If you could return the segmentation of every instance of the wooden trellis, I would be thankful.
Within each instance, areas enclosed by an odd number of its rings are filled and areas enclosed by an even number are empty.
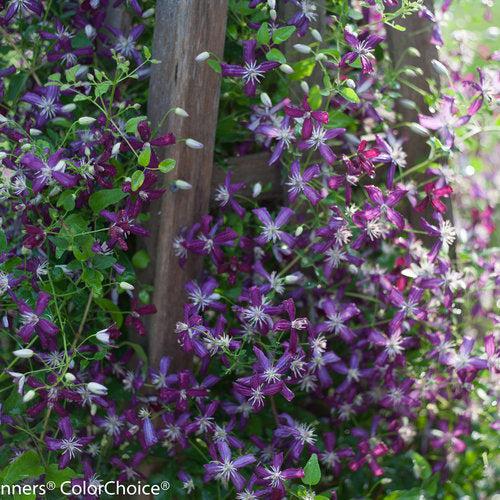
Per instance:
[[[172,131],[179,137],[191,137],[203,143],[204,150],[191,150],[181,143],[165,151],[165,156],[176,158],[177,170],[166,179],[172,180],[178,177],[192,184],[192,190],[169,193],[152,207],[149,227],[151,234],[146,246],[152,260],[149,270],[143,277],[145,281],[154,285],[153,301],[159,310],[149,323],[149,355],[152,364],[156,364],[161,356],[169,354],[177,368],[185,366],[186,359],[177,342],[174,325],[183,318],[184,288],[186,282],[198,276],[201,270],[202,258],[188,260],[184,270],[180,268],[172,243],[182,227],[191,226],[208,210],[213,189],[224,180],[225,172],[213,165],[213,158],[220,86],[220,76],[210,69],[208,65],[194,62],[196,55],[207,50],[219,57],[223,56],[227,11],[227,0],[158,0],[153,48],[153,56],[162,62],[153,67],[150,86],[148,114],[153,126],[158,125],[168,110],[179,105],[189,113],[189,118],[183,119],[171,113],[160,128],[161,132]],[[404,32],[388,29],[389,50],[393,61],[421,66],[423,73],[414,83],[424,89],[427,85],[426,80],[435,76],[430,61],[438,56],[436,50],[429,42],[431,22],[414,15],[399,22],[408,29]],[[273,188],[263,196],[263,201],[283,196],[278,169],[267,166],[268,153],[260,153],[227,160],[232,169],[234,181],[245,181],[249,190],[254,182],[271,183]],[[407,145],[408,164],[413,166],[426,151],[425,139],[413,134]],[[420,95],[405,86],[402,90],[403,98],[414,100],[422,111],[426,107]],[[415,113],[402,106],[399,110],[405,121],[415,121]],[[406,49],[411,46],[416,47],[422,55],[419,59],[413,59]],[[324,18],[319,18],[318,27],[324,26]],[[426,5],[431,6],[432,0],[426,0]],[[320,12],[324,10],[318,0]]]

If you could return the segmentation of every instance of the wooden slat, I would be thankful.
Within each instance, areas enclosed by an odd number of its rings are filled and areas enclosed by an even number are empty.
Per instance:
[[[149,352],[151,364],[156,364],[162,355],[172,355],[176,367],[182,367],[186,362],[174,332],[176,323],[183,318],[182,306],[185,301],[184,284],[200,272],[201,258],[189,263],[184,270],[180,269],[177,258],[174,254],[172,242],[182,227],[192,225],[208,210],[212,178],[214,142],[219,100],[220,78],[206,63],[200,64],[194,61],[196,55],[203,51],[209,51],[222,58],[224,44],[227,12],[227,0],[210,0],[210,9],[205,1],[195,0],[158,0],[156,7],[156,22],[153,46],[153,57],[162,62],[153,67],[150,84],[148,114],[153,125],[159,124],[168,110],[175,107],[182,107],[190,114],[189,119],[170,114],[161,131],[173,131],[179,139],[191,137],[203,143],[204,150],[191,150],[181,143],[167,149],[163,156],[178,160],[176,171],[167,176],[167,182],[179,177],[193,185],[193,190],[168,193],[150,209],[152,215],[149,227],[152,235],[145,244],[152,259],[149,274],[143,275],[143,280],[154,285],[153,301],[159,310],[149,322]]]

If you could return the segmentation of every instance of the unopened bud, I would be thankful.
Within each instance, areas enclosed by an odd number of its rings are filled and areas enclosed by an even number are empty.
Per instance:
[[[260,98],[263,105],[269,108],[272,107],[272,102],[268,94],[264,92],[262,94],[261,92]]]
[[[446,77],[449,77],[449,72],[447,68],[440,61],[434,58],[431,62],[433,67],[437,73]]]
[[[277,17],[277,13],[275,9],[271,9],[269,13],[270,13],[270,16],[271,20],[275,21]]]
[[[326,54],[322,53],[318,53],[317,55],[316,53],[315,60],[318,61],[323,61],[327,59],[327,58]]]
[[[312,29],[311,32],[311,34],[316,41],[321,42],[323,41],[322,35],[320,33],[317,29]]]
[[[267,3],[270,9],[275,9],[276,7],[276,0],[267,0]]]
[[[112,149],[112,156],[116,156],[119,152],[121,147],[121,142],[115,143]]]
[[[352,89],[355,89],[356,87],[356,83],[351,79],[347,79],[345,82],[346,86]]]
[[[410,129],[415,133],[421,136],[427,137],[429,134],[428,130],[419,124],[417,123],[411,123],[409,126]]]
[[[304,228],[301,224],[300,227],[299,225],[295,231],[295,235],[296,237],[300,236],[303,232]]]
[[[285,276],[284,280],[286,284],[295,284],[300,280],[300,276],[294,274],[290,274],[290,275]]]
[[[205,146],[202,143],[195,140],[191,138],[187,138],[185,142],[188,147],[192,149],[201,149]]]
[[[76,105],[74,103],[71,103],[64,105],[61,109],[64,113],[68,113],[73,111],[76,109]]]
[[[74,375],[68,371],[64,376],[64,377],[66,381],[71,383],[75,381],[76,379],[75,375]]]
[[[210,58],[210,53],[206,51],[205,51],[203,52],[202,52],[195,57],[195,61],[198,62],[203,62]]]
[[[89,391],[90,392],[97,395],[107,395],[108,391],[107,387],[99,383],[93,382],[89,382],[86,387]]]
[[[259,182],[258,182],[253,185],[252,194],[253,198],[255,198],[259,196],[261,194],[262,190],[262,184]]]
[[[108,344],[109,344],[110,338],[110,336],[106,329],[98,332],[95,335],[97,339],[98,340],[103,343]]]
[[[420,52],[417,48],[413,47],[411,47],[408,49],[408,53],[412,56],[417,57],[421,57],[421,53]]]
[[[145,19],[146,19],[153,16],[155,12],[155,9],[153,8],[149,8],[151,9],[147,9],[142,15],[142,18]]]
[[[189,115],[183,108],[177,107],[176,107],[174,111],[174,112],[177,116],[184,117],[184,118],[189,116]]]
[[[294,72],[293,68],[290,65],[286,64],[281,64],[279,67],[279,68],[283,73],[288,74],[293,74]]]
[[[92,39],[94,38],[96,34],[96,30],[95,29],[92,25],[88,24],[87,24],[84,29],[85,35],[88,37],[86,38]]]
[[[30,128],[29,131],[30,135],[35,137],[41,135],[42,133],[42,131],[38,129],[34,128]]]
[[[180,179],[173,181],[173,186],[175,190],[188,190],[192,189],[192,185],[186,181]]]
[[[19,358],[26,359],[30,358],[34,355],[34,351],[30,349],[21,349],[13,351],[13,355]]]
[[[300,86],[302,90],[305,94],[309,94],[310,89],[308,83],[306,81],[302,81],[300,84]]]
[[[23,402],[25,403],[31,401],[36,396],[36,392],[33,390],[29,390],[28,393],[27,391],[23,397]]]
[[[123,281],[119,283],[119,287],[123,290],[130,291],[134,290],[134,286],[127,282]]]
[[[302,44],[294,44],[294,49],[300,53],[304,54],[308,54],[313,50],[308,45]]]
[[[96,119],[92,117],[84,116],[85,117],[81,117],[78,119],[78,123],[82,125],[88,125],[93,124],[96,120]]]

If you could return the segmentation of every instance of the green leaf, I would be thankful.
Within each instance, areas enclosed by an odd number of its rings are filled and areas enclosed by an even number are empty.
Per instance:
[[[427,480],[432,474],[432,470],[430,465],[424,457],[418,453],[413,451],[410,454],[413,464],[413,470],[416,477],[420,479]]]
[[[57,206],[59,207],[63,207],[66,211],[72,211],[75,207],[75,196],[73,192],[69,191],[63,191],[59,197],[57,202]]]
[[[94,92],[96,97],[99,97],[105,94],[109,91],[110,87],[110,84],[108,83],[98,83],[100,84],[96,85]]]
[[[142,149],[140,153],[138,158],[138,162],[140,166],[145,167],[149,166],[150,161],[151,157],[151,147],[148,145]]]
[[[80,65],[76,64],[78,65],[73,66],[67,70],[65,71],[66,81],[71,83],[75,81],[76,77],[76,74],[80,68]]]
[[[145,175],[143,171],[141,170],[137,170],[132,174],[131,179],[131,187],[134,192],[139,190],[142,185],[143,185],[145,179]]]
[[[162,173],[167,173],[175,169],[176,164],[176,160],[174,159],[165,159],[160,162],[158,168]]]
[[[348,87],[344,87],[340,89],[340,94],[347,100],[354,103],[358,103],[361,101],[360,100],[358,96],[354,90]]]
[[[45,483],[51,481],[55,483],[56,487],[60,487],[63,482],[69,481],[77,476],[76,472],[70,468],[59,469],[58,464],[51,464],[46,467],[45,474]]]
[[[314,70],[316,63],[315,59],[313,57],[309,58],[306,58],[292,64],[292,68],[294,69],[294,73],[287,76],[293,80],[302,80],[307,78],[311,76]]]
[[[97,213],[109,206],[115,204],[127,196],[127,194],[120,189],[109,189],[107,190],[101,190],[94,193],[90,196],[89,201],[89,205],[93,212]]]
[[[38,454],[33,450],[29,450],[21,455],[4,469],[0,474],[1,484],[10,485],[18,483],[27,478],[36,478],[45,472],[41,464]]]
[[[276,61],[282,64],[286,63],[286,58],[283,53],[279,50],[275,48],[273,48],[273,49],[266,53],[266,59],[270,61]]]
[[[320,89],[318,85],[314,85],[310,90],[309,95],[307,99],[310,106],[311,106],[312,110],[316,110],[320,108],[322,103],[322,97],[320,91]]]
[[[0,252],[4,252],[5,251],[7,247],[7,243],[6,236],[3,230],[1,228],[0,231]]]
[[[23,72],[17,72],[10,77],[8,81],[9,81],[9,85],[8,90],[6,94],[6,100],[11,101],[15,101],[18,97],[23,91],[26,85],[28,78],[28,74]]]
[[[319,465],[318,459],[316,454],[312,454],[304,468],[304,477],[302,478],[302,482],[307,485],[311,486],[315,485],[319,483],[321,479],[321,471]]]
[[[272,36],[274,43],[279,44],[283,43],[287,40],[293,35],[296,30],[296,26],[284,26],[286,27],[277,28],[279,29],[275,30]]]
[[[123,315],[119,307],[112,302],[111,300],[103,298],[95,298],[94,301],[101,309],[109,313],[113,319],[119,329],[123,323]]]
[[[221,73],[221,66],[219,62],[215,60],[211,59],[210,59],[206,61],[210,68],[217,73]]]
[[[348,16],[352,19],[357,21],[363,19],[363,15],[360,11],[353,9],[349,9],[348,14]]]
[[[132,258],[132,262],[135,267],[140,269],[144,269],[149,265],[150,259],[149,255],[148,254],[145,250],[138,250],[140,251],[136,252]]]
[[[82,275],[82,279],[88,287],[90,287],[93,293],[96,297],[100,297],[102,294],[102,284],[104,277],[100,272],[92,268],[84,267]]]
[[[137,127],[140,122],[147,120],[147,116],[139,116],[130,119],[126,122],[125,126],[125,130],[127,133],[134,134],[137,132]]]
[[[268,45],[270,41],[270,37],[269,26],[267,22],[263,22],[265,23],[262,23],[257,33],[257,41],[262,45]]]

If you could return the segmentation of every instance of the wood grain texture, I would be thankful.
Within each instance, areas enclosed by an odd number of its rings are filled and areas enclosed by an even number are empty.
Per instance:
[[[151,207],[151,220],[149,226],[152,235],[145,244],[152,259],[149,272],[142,276],[143,280],[154,285],[153,301],[159,310],[153,315],[149,324],[149,352],[151,364],[155,365],[164,354],[172,356],[176,368],[185,366],[186,359],[178,345],[174,331],[176,323],[183,317],[182,305],[185,301],[184,286],[187,281],[197,276],[202,260],[189,261],[184,270],[180,268],[172,246],[173,240],[182,228],[194,224],[208,209],[212,179],[214,140],[218,110],[220,86],[220,77],[205,63],[197,63],[193,60],[201,51],[209,51],[222,58],[224,45],[227,10],[227,0],[158,0],[156,7],[156,22],[153,46],[153,57],[161,61],[152,71],[149,93],[148,113],[153,126],[159,124],[168,110],[175,107],[181,107],[189,113],[189,118],[181,118],[172,113],[161,128],[161,132],[172,131],[179,138],[193,138],[205,144],[203,150],[191,150],[181,142],[161,153],[161,157],[174,158],[177,162],[176,171],[167,175],[167,182],[177,178],[185,180],[193,186],[193,190],[168,193],[157,203]]]
[[[415,66],[421,68],[422,74],[415,77],[404,78],[416,87],[426,91],[430,90],[426,80],[432,79],[439,83],[439,76],[434,69],[432,63],[432,59],[438,59],[438,50],[430,41],[433,24],[427,19],[414,14],[404,19],[398,19],[397,23],[405,27],[406,31],[400,31],[387,27],[387,41],[391,60],[400,67]],[[404,122],[418,122],[418,112],[428,115],[429,111],[423,97],[420,93],[406,85],[402,84],[401,91],[402,99],[412,100],[416,105],[416,110],[403,106],[399,100],[396,109]],[[409,167],[413,166],[426,159],[429,153],[429,148],[426,143],[427,138],[414,133],[408,128],[404,128],[404,134],[407,138],[404,148],[407,155],[407,163]],[[428,219],[431,213],[421,214],[409,207],[405,214],[413,227],[420,228],[420,218],[423,214]],[[415,47],[420,53],[420,57],[416,57],[407,52],[409,47]],[[424,5],[434,12],[433,0],[425,0]],[[412,177],[417,183],[426,179],[420,173]],[[448,203],[450,212],[451,217],[451,203]]]

